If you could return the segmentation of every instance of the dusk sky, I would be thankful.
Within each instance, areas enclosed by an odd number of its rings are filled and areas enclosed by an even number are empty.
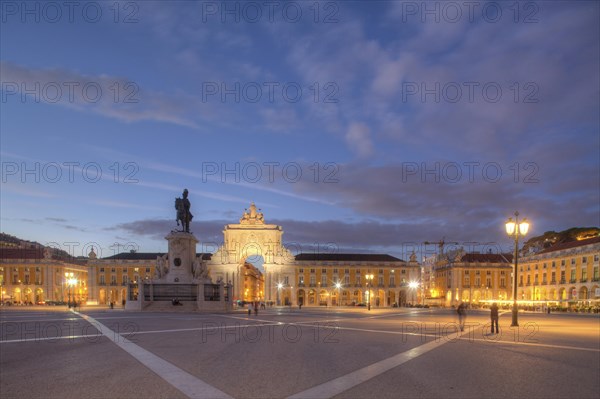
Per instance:
[[[600,3],[596,1],[470,2],[341,1],[337,2],[193,2],[189,1],[89,2],[1,2],[1,8],[1,231],[18,237],[67,248],[77,242],[73,255],[87,254],[91,242],[104,257],[131,246],[142,252],[167,251],[166,235],[176,227],[174,199],[188,188],[194,217],[191,229],[202,243],[197,250],[213,252],[222,241],[223,225],[237,222],[252,200],[263,211],[266,222],[284,226],[284,242],[294,253],[314,250],[315,244],[324,251],[388,253],[405,259],[416,243],[441,240],[510,250],[512,243],[504,232],[504,221],[517,210],[531,221],[531,236],[578,226],[600,226],[600,179]]]

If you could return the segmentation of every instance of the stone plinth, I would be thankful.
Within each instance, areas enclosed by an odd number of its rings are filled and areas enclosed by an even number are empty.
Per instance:
[[[193,234],[185,232],[172,232],[164,238],[168,241],[168,271],[162,280],[168,283],[191,283],[194,279],[193,270],[193,266],[196,256],[196,245],[198,241]]]

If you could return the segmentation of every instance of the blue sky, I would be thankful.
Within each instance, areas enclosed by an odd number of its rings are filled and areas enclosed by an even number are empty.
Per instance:
[[[269,6],[262,2],[205,2],[175,1],[49,3],[2,2],[0,49],[2,178],[1,231],[45,244],[54,243],[78,255],[93,242],[106,257],[126,246],[143,251],[166,251],[165,235],[174,227],[174,198],[188,187],[194,216],[192,229],[208,251],[222,241],[222,225],[236,222],[252,200],[262,209],[267,222],[284,226],[284,241],[300,251],[322,248],[346,252],[383,252],[403,257],[425,241],[447,240],[473,247],[511,248],[502,223],[517,209],[532,221],[532,234],[578,226],[599,226],[600,3],[591,1],[489,2],[366,2],[282,2]]]

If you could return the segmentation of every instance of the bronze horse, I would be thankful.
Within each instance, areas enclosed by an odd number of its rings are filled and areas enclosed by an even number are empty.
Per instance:
[[[175,199],[175,208],[177,211],[176,216],[176,220],[178,227],[181,221],[182,230],[181,231],[189,233],[189,225],[193,217],[190,211],[190,203],[187,197],[187,190],[184,190],[184,198],[179,197]]]

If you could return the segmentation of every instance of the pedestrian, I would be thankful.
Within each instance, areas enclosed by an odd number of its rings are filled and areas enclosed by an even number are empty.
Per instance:
[[[491,314],[490,312],[491,318],[491,332],[493,335],[494,331],[494,324],[495,326],[495,333],[498,334],[499,332],[498,322],[499,320],[499,309],[497,304],[493,303],[491,307]]]
[[[248,315],[249,317],[252,313],[252,303],[248,303]]]
[[[459,321],[459,327],[461,331],[464,331],[464,327],[466,320],[466,306],[462,301],[457,308],[457,312]]]
[[[254,303],[254,308],[255,316],[258,316],[259,304],[258,300],[257,302]]]

